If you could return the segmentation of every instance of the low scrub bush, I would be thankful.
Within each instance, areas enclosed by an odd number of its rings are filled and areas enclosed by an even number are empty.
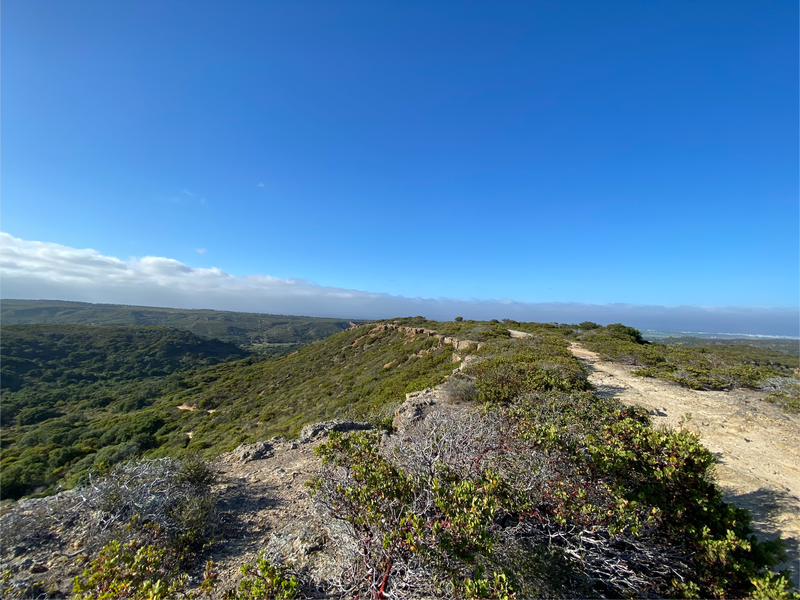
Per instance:
[[[449,401],[456,403],[465,402],[471,402],[477,400],[478,396],[478,390],[473,378],[462,374],[455,374],[444,384],[443,388]]]
[[[512,354],[486,358],[468,367],[465,372],[474,378],[478,400],[493,403],[508,403],[522,394],[539,391],[585,391],[591,389],[586,367],[574,358],[561,346],[554,349],[542,348],[527,348]]]
[[[785,354],[781,361],[781,353],[743,346],[691,346],[665,345],[645,342],[637,330],[619,325],[610,325],[605,329],[591,331],[582,340],[588,348],[600,354],[604,359],[640,367],[633,375],[662,378],[692,389],[718,390],[742,387],[755,389],[762,386],[762,382],[792,375],[791,367],[797,360]],[[788,402],[788,411],[792,402]]]
[[[777,404],[785,411],[791,413],[796,413],[800,412],[800,380],[796,377],[773,377],[762,380],[759,384],[759,388],[770,391],[770,394],[765,398],[768,402]]]
[[[189,592],[185,589],[189,576],[179,572],[176,566],[171,566],[166,556],[168,550],[151,545],[143,545],[139,540],[132,540],[124,544],[114,539],[103,548],[81,575],[75,577],[73,591],[75,600],[169,600],[174,598],[197,599],[205,597],[209,599],[216,584],[216,578],[211,561],[207,565],[204,579],[197,590]]]
[[[197,586],[187,589],[190,577],[169,562],[168,550],[152,545],[146,545],[138,540],[132,540],[124,544],[114,540],[107,544],[74,581],[73,591],[75,600],[196,600],[220,597],[226,600],[290,600],[296,596],[299,586],[299,580],[280,567],[272,565],[261,552],[255,565],[245,564],[241,566],[242,578],[237,586],[217,595],[218,577],[212,561],[207,561],[202,581]]]
[[[189,567],[211,537],[214,521],[214,501],[209,488],[215,476],[207,464],[196,458],[191,457],[183,459],[167,459],[133,462],[115,467],[103,477],[93,477],[86,486],[60,493],[54,498],[30,499],[6,506],[0,521],[0,546],[7,550],[16,547],[28,548],[50,546],[71,553],[78,551],[89,556],[100,556],[98,566],[115,554],[122,565],[129,560],[131,569],[149,560],[160,563],[164,577],[177,569]],[[111,542],[117,543],[115,547],[108,547]]]
[[[482,413],[473,411],[427,421],[405,433],[403,446],[394,452],[375,434],[335,435],[317,449],[325,466],[311,485],[316,499],[347,526],[342,594],[377,597],[400,595],[413,588],[415,594],[454,597],[744,597],[761,589],[778,590],[781,580],[769,570],[785,557],[780,542],[758,543],[749,528],[749,513],[724,502],[707,474],[715,458],[689,432],[653,430],[646,414],[584,391],[534,391],[521,396],[511,403]]]
[[[294,575],[287,574],[285,570],[278,566],[271,564],[262,551],[259,555],[255,565],[246,564],[241,567],[243,577],[237,588],[228,591],[222,596],[226,600],[290,600],[296,596],[300,583]]]
[[[214,500],[209,487],[216,477],[206,462],[194,456],[182,459],[164,458],[152,460],[135,461],[116,466],[106,477],[91,481],[83,493],[88,504],[99,509],[97,529],[120,535],[121,527],[135,519],[140,526],[148,525],[158,530],[158,535],[164,542],[184,551],[192,552],[200,548],[209,537],[213,526]]]
[[[506,587],[507,575],[492,568],[491,558],[493,539],[490,529],[500,507],[501,481],[494,472],[479,465],[468,471],[456,469],[442,455],[437,462],[430,452],[413,452],[406,455],[404,464],[384,456],[379,449],[379,436],[368,432],[347,436],[332,434],[330,440],[316,449],[324,464],[322,475],[310,481],[312,493],[329,510],[331,515],[346,522],[350,536],[343,546],[347,551],[341,593],[363,597],[385,597],[413,589],[416,594],[449,595],[484,593],[484,597],[494,597]],[[428,449],[433,452],[438,443],[434,434]]]

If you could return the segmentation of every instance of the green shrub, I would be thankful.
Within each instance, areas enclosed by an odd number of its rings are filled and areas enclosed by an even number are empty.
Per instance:
[[[785,559],[782,542],[758,542],[749,527],[750,517],[749,512],[723,501],[720,491],[709,478],[709,470],[716,462],[714,456],[701,444],[698,436],[685,430],[667,431],[653,429],[644,413],[631,408],[620,411],[618,419],[606,425],[590,449],[594,468],[598,476],[610,477],[610,489],[632,507],[646,507],[660,524],[660,529],[676,543],[684,545],[694,556],[695,583],[700,584],[702,592],[717,596],[733,593],[745,594],[752,590],[751,579],[761,577],[764,572]]]
[[[769,573],[750,579],[754,589],[749,596],[754,600],[796,600],[800,599],[800,594],[792,591],[794,586],[789,578],[784,574]]]
[[[116,466],[106,476],[91,482],[83,493],[89,507],[99,509],[102,515],[98,526],[99,530],[126,539],[138,535],[125,532],[130,530],[129,523],[136,522],[137,528],[150,527],[160,546],[174,549],[181,560],[187,560],[207,542],[213,529],[215,500],[210,488],[216,476],[207,463],[195,456],[188,456],[183,459],[165,458],[131,462]]]
[[[204,597],[210,598],[216,583],[216,578],[210,560],[207,565],[204,579],[198,590],[191,592],[184,590],[189,576],[182,574],[174,567],[170,568],[165,558],[167,550],[133,540],[124,545],[115,539],[105,546],[79,577],[75,577],[73,591],[77,600],[166,600],[176,598],[194,599]]]
[[[666,379],[692,389],[729,389],[738,387],[759,388],[764,381],[794,375],[791,370],[796,363],[796,358],[774,351],[744,346],[689,346],[654,344],[645,342],[637,330],[617,324],[588,333],[582,340],[588,348],[600,354],[604,359],[640,367],[633,375]],[[788,402],[787,410],[791,410],[792,403]]]
[[[539,391],[572,391],[591,390],[591,385],[588,381],[588,372],[585,366],[571,356],[537,348],[523,350],[507,356],[491,357],[471,365],[465,371],[474,378],[480,402],[507,403],[523,394]]]
[[[800,412],[800,380],[796,377],[774,377],[759,381],[759,388],[772,392],[764,399],[768,402],[776,404],[781,407],[784,411],[795,414]]]
[[[323,459],[323,473],[309,482],[312,492],[331,512],[334,517],[344,520],[351,527],[352,539],[359,541],[351,569],[352,587],[360,594],[382,597],[393,589],[401,589],[404,576],[422,569],[433,593],[442,593],[449,587],[467,586],[471,593],[485,588],[482,577],[476,577],[476,568],[490,563],[493,543],[491,524],[500,507],[501,481],[491,470],[480,468],[468,473],[460,472],[443,463],[429,464],[429,470],[406,468],[379,453],[379,436],[372,433],[358,433],[346,437],[334,432],[328,442],[317,447],[314,452]]]
[[[653,430],[646,413],[582,391],[535,391],[519,397],[507,407],[434,420],[407,433],[398,455],[382,449],[377,434],[336,435],[317,449],[326,467],[312,484],[316,497],[336,516],[351,526],[350,543],[358,549],[349,562],[362,566],[351,571],[353,588],[366,595],[401,590],[413,572],[431,583],[420,594],[481,597],[548,596],[561,594],[567,585],[578,596],[626,597],[630,596],[741,597],[776,582],[769,570],[784,558],[781,542],[757,542],[749,528],[749,513],[724,502],[707,474],[715,459],[690,432]]]
[[[287,575],[283,569],[271,564],[262,550],[259,555],[255,566],[247,564],[240,566],[243,577],[239,584],[238,588],[230,590],[224,594],[225,600],[289,600],[296,596],[299,586],[299,580],[293,575]]]

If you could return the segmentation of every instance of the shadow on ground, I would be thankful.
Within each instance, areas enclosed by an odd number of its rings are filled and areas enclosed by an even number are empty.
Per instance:
[[[749,509],[753,518],[751,526],[759,540],[772,540],[778,536],[786,514],[797,514],[800,509],[800,499],[788,492],[762,488],[751,492],[731,496],[726,499]],[[791,570],[792,578],[796,587],[800,587],[800,541],[795,537],[784,538],[788,561],[777,568],[781,570],[787,568]]]
[[[605,398],[610,398],[618,396],[628,389],[622,386],[607,385],[603,384],[595,386],[595,393],[599,396]]]

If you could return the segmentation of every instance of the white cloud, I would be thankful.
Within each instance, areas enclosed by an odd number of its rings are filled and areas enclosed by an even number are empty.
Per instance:
[[[190,197],[194,197],[195,195],[195,194],[185,189],[182,189],[183,193]]]
[[[207,253],[207,249],[205,248],[195,248],[195,251],[199,254],[203,255]]]
[[[622,304],[594,305],[574,302],[524,303],[511,300],[464,300],[448,298],[414,298],[313,284],[303,279],[281,279],[265,275],[233,276],[217,268],[194,268],[174,259],[150,256],[125,261],[88,249],[78,249],[53,243],[22,240],[0,231],[0,265],[2,276],[0,292],[4,298],[54,299],[185,308],[209,308],[270,313],[355,318],[385,318],[419,314],[434,319],[451,319],[457,316],[477,319],[506,318],[529,321],[574,323],[589,320],[601,323],[622,322],[636,327],[674,331],[697,331],[787,335],[798,335],[798,308],[696,307],[689,306],[671,307]]]
[[[256,187],[265,188],[265,184],[263,182],[259,182]]]

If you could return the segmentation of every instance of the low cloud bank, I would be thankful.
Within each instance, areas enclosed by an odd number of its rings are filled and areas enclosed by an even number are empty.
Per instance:
[[[577,323],[588,320],[603,324],[620,322],[642,329],[793,336],[800,335],[798,308],[711,307],[681,306],[672,307],[622,304],[595,305],[573,302],[527,303],[504,300],[462,300],[447,298],[415,298],[316,285],[302,279],[282,279],[259,275],[234,277],[218,269],[193,268],[173,259],[149,256],[125,261],[87,249],[78,249],[47,242],[28,241],[0,232],[0,293],[3,298],[48,299],[184,308],[208,308],[224,310],[365,319],[420,315],[433,319],[448,320],[458,316],[475,319],[507,318],[524,321]]]

